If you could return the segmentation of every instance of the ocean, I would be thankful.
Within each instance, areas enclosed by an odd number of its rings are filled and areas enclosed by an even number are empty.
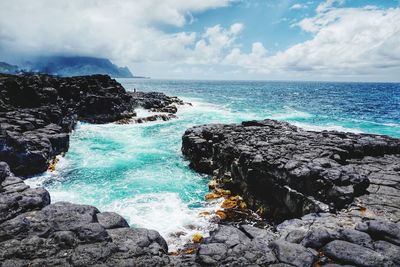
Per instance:
[[[208,217],[201,216],[200,213],[217,209],[219,202],[205,203],[204,196],[208,191],[208,177],[196,173],[188,167],[188,163],[181,155],[181,137],[185,130],[194,125],[210,123],[238,123],[244,120],[264,119],[269,118],[286,121],[308,130],[332,130],[381,134],[400,138],[400,84],[388,83],[349,83],[315,82],[217,81],[156,80],[148,79],[118,79],[127,90],[150,91],[158,91],[179,97],[194,105],[181,107],[177,114],[178,118],[170,121],[123,125],[112,124],[98,125],[79,123],[71,137],[70,150],[59,162],[55,171],[42,174],[25,181],[32,186],[44,186],[50,193],[52,202],[61,201],[94,205],[102,211],[114,211],[124,216],[133,227],[143,227],[158,230],[167,241],[171,251],[179,248],[189,240],[194,233],[199,232],[206,236],[213,224]],[[146,115],[146,111],[138,110],[139,114]]]

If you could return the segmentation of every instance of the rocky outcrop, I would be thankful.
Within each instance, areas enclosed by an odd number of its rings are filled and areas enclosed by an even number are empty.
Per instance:
[[[274,228],[261,229],[244,223],[240,226],[226,225],[221,225],[200,245],[194,260],[202,266],[295,266],[300,267],[325,266],[400,266],[398,251],[400,251],[399,236],[400,224],[385,220],[361,218],[350,213],[326,214],[310,214],[298,219],[288,220]]]
[[[202,265],[223,266],[400,266],[398,254],[400,250],[400,191],[400,140],[384,136],[331,132],[308,132],[283,122],[265,120],[246,122],[241,124],[196,126],[186,131],[183,137],[182,153],[190,160],[190,166],[200,172],[212,174],[214,179],[210,187],[215,189],[210,195],[228,191],[243,196],[248,206],[272,222],[283,222],[274,227],[262,229],[248,225],[248,220],[243,218],[227,225],[220,225],[200,246],[196,255],[196,262]]]
[[[144,229],[130,228],[127,223],[120,215],[110,212],[100,212],[95,207],[61,202],[50,204],[50,195],[44,188],[29,188],[20,178],[13,176],[6,163],[0,161],[0,266],[4,267],[9,266],[164,266],[169,264],[169,259],[167,255],[168,248],[166,242],[156,231]]]
[[[354,202],[355,198],[362,204],[373,210],[378,207],[380,212],[392,213],[398,221],[400,208],[399,186],[400,178],[400,140],[384,136],[333,132],[315,132],[305,131],[287,123],[270,120],[244,122],[239,125],[210,125],[193,127],[184,133],[182,152],[190,161],[190,166],[203,173],[212,174],[220,186],[242,196],[249,207],[272,221],[280,221],[314,212],[326,212],[339,210]]]
[[[153,112],[162,112],[169,113],[173,114],[177,112],[177,106],[186,104],[180,99],[176,97],[172,97],[168,96],[163,93],[159,92],[129,92],[133,99],[134,107],[141,107],[149,110]],[[185,103],[190,104],[191,103]]]
[[[68,78],[63,78],[44,75],[23,75],[19,76],[1,75],[0,83],[0,160],[6,161],[16,175],[31,175],[45,171],[48,167],[49,161],[57,155],[66,152],[69,146],[69,135],[78,120],[93,123],[103,123],[115,121],[132,116],[133,112],[132,98],[119,83],[107,76],[101,75],[87,76]]]
[[[26,75],[21,76],[1,75],[0,80],[0,259],[0,266],[154,266],[181,265],[181,259],[170,259],[166,242],[155,230],[129,228],[124,218],[114,212],[101,212],[94,207],[61,202],[51,204],[49,192],[42,188],[29,188],[20,177],[13,176],[12,170],[19,175],[30,175],[45,171],[48,167],[54,169],[55,156],[68,150],[70,133],[78,120],[93,123],[103,123],[129,119],[134,116],[134,108],[137,104],[121,85],[107,76],[99,75],[85,77],[63,78],[40,75]],[[175,115],[167,114],[165,118]]]

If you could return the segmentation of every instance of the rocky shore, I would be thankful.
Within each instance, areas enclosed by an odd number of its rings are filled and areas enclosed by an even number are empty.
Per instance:
[[[133,118],[142,122],[153,121],[159,119],[166,120],[174,117],[177,110],[176,106],[184,103],[176,97],[169,97],[161,93],[129,93],[115,80],[106,75],[85,76],[66,78],[44,75],[0,75],[0,160],[8,163],[12,171],[17,175],[27,176],[37,174],[46,171],[50,162],[55,156],[67,152],[69,145],[69,135],[78,121],[93,123],[105,123],[119,121],[129,122]],[[150,118],[136,118],[135,108],[139,107],[153,111],[157,110],[168,112],[167,114],[157,115],[150,115]]]
[[[43,75],[23,76],[1,75],[0,83],[0,266],[244,266],[331,266],[400,266],[400,185],[400,140],[383,136],[330,132],[307,132],[286,123],[269,120],[245,122],[241,124],[197,126],[187,130],[183,137],[182,151],[194,169],[213,176],[209,198],[226,197],[217,216],[221,218],[217,228],[206,238],[199,237],[182,252],[168,254],[167,242],[154,230],[130,228],[124,218],[114,212],[101,212],[94,207],[63,202],[51,203],[49,194],[44,188],[31,188],[24,183],[24,177],[42,172],[48,168],[55,156],[68,150],[70,134],[78,121],[93,123],[129,123],[139,119],[134,112],[138,107],[173,115],[177,106],[184,104],[181,100],[158,93],[128,93],[117,81],[102,75],[68,78],[62,78]],[[252,220],[251,214],[270,223],[260,224]],[[243,216],[230,218],[230,213]]]
[[[50,194],[44,188],[31,188],[24,183],[24,177],[47,171],[56,155],[67,152],[69,145],[69,136],[78,121],[93,123],[106,123],[136,117],[134,109],[142,106],[142,100],[131,95],[117,82],[108,76],[100,75],[65,78],[42,75],[0,75],[0,243],[0,266],[159,266],[170,264],[166,242],[156,231],[130,228],[125,220],[118,214],[111,212],[100,212],[95,207],[61,202],[50,204]],[[146,98],[146,94],[154,95],[144,108],[165,108],[179,99],[175,98],[171,101],[165,102],[169,98],[163,94],[143,93],[141,98]]]
[[[223,225],[201,244],[197,256],[197,261],[203,264],[230,266],[245,266],[250,265],[269,266],[400,266],[399,254],[400,250],[400,140],[384,136],[331,132],[315,132],[305,131],[287,123],[270,120],[245,122],[241,124],[196,126],[186,131],[183,137],[182,153],[190,160],[190,166],[197,171],[213,175],[213,188],[218,188],[217,193],[224,189],[241,197],[246,204],[242,208],[248,207],[272,223],[276,227],[265,229],[251,227],[244,221]]]

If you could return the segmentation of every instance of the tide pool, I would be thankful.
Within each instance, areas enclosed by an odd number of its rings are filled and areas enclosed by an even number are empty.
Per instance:
[[[96,125],[80,123],[72,135],[69,152],[59,162],[55,172],[48,172],[26,181],[33,186],[44,186],[51,194],[52,202],[63,201],[94,205],[102,211],[114,211],[124,216],[133,227],[143,227],[158,230],[167,241],[171,250],[175,250],[190,239],[195,232],[201,232],[206,235],[213,226],[207,218],[199,216],[199,212],[216,210],[218,203],[205,203],[204,196],[208,191],[208,177],[200,175],[191,170],[181,153],[181,137],[185,130],[194,125],[210,123],[235,123],[247,120],[270,118],[288,121],[306,129],[315,130],[337,130],[386,134],[400,138],[400,84],[352,83],[260,82],[188,81],[168,81],[129,79],[120,79],[126,90],[159,91],[178,96],[194,105],[181,107],[177,114],[178,118],[170,121],[123,125],[112,124]],[[146,113],[140,109],[138,113]]]

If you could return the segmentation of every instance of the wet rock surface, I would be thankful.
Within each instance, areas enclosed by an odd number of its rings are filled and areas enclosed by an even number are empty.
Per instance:
[[[393,214],[394,217],[399,218],[400,139],[374,135],[331,132],[314,132],[304,131],[287,123],[270,120],[244,122],[240,125],[210,125],[194,127],[186,131],[183,137],[182,153],[190,160],[190,166],[202,173],[213,174],[220,186],[242,196],[250,208],[275,221],[301,216],[313,212],[325,212],[339,210],[354,202],[355,198],[360,197],[357,201],[371,209],[375,206],[380,206],[379,211]]]
[[[162,112],[174,114],[176,113],[178,109],[177,107],[186,104],[182,100],[176,97],[167,96],[163,93],[159,92],[129,92],[130,96],[132,96],[133,102],[135,107],[141,107],[150,110],[154,112]]]
[[[4,162],[0,162],[0,266],[164,266],[170,263],[167,254],[168,249],[165,240],[154,230],[128,228],[128,224],[120,215],[110,212],[100,212],[95,207],[61,202],[50,204],[50,196],[44,188],[30,188],[20,179],[14,176]]]
[[[62,78],[43,75],[29,75],[21,76],[1,75],[0,80],[0,259],[0,266],[164,266],[170,264],[167,244],[157,231],[130,228],[124,218],[114,212],[102,212],[91,206],[66,203],[51,203],[49,192],[42,188],[31,188],[25,184],[22,178],[14,176],[13,172],[19,175],[32,175],[54,167],[56,161],[53,157],[67,151],[69,146],[69,134],[74,128],[78,120],[93,123],[104,123],[130,118],[135,115],[134,108],[138,105],[119,83],[107,76],[101,75],[67,78]]]
[[[271,221],[279,224],[274,227],[262,229],[251,226],[245,221],[227,225],[222,225],[202,243],[195,260],[202,265],[223,266],[399,266],[400,200],[399,188],[400,172],[400,140],[383,136],[330,132],[308,132],[286,123],[269,120],[253,122],[245,122],[240,125],[210,125],[194,127],[186,131],[183,137],[182,153],[190,160],[190,165],[197,171],[213,175],[213,185],[243,196],[248,206]],[[262,261],[257,261],[261,254],[265,256]],[[259,255],[253,258],[248,255]]]
[[[66,152],[69,146],[69,134],[75,126],[78,120],[93,123],[106,123],[133,116],[132,98],[118,82],[105,75],[99,75],[64,78],[45,75],[24,75],[18,76],[0,75],[0,160],[6,161],[16,175],[32,175],[45,171],[49,165],[49,161],[57,155]]]
[[[242,195],[244,200],[231,195],[224,203],[227,208],[233,205],[252,208],[280,225],[258,228],[245,220],[233,223],[221,224],[207,237],[192,246],[190,252],[174,256],[168,255],[167,242],[154,230],[129,228],[122,216],[112,212],[101,212],[94,207],[61,202],[51,204],[49,193],[44,188],[31,188],[11,172],[30,174],[45,170],[51,157],[68,149],[69,134],[78,119],[98,123],[131,118],[134,107],[138,107],[140,103],[129,95],[124,103],[118,102],[119,86],[106,76],[90,77],[102,85],[89,89],[111,92],[108,99],[114,108],[89,112],[90,108],[79,109],[73,98],[68,101],[57,94],[60,86],[45,90],[43,85],[56,77],[34,76],[32,82],[19,81],[17,88],[32,87],[33,91],[45,96],[38,99],[45,105],[34,106],[14,95],[19,90],[4,89],[4,82],[14,75],[0,79],[1,89],[1,155],[7,162],[0,162],[0,266],[248,266],[400,266],[399,183],[399,140],[393,138],[369,135],[358,135],[330,132],[320,133],[306,132],[287,124],[273,121],[249,122],[239,125],[219,125],[196,127],[185,132],[183,151],[196,170],[214,175],[218,186]],[[166,100],[165,105],[143,104],[149,109],[162,109],[173,104]],[[17,159],[25,159],[15,164],[12,153],[19,153]],[[92,103],[88,95],[85,103]],[[108,81],[103,83],[97,80],[103,78]],[[77,77],[80,82],[87,78]]]

